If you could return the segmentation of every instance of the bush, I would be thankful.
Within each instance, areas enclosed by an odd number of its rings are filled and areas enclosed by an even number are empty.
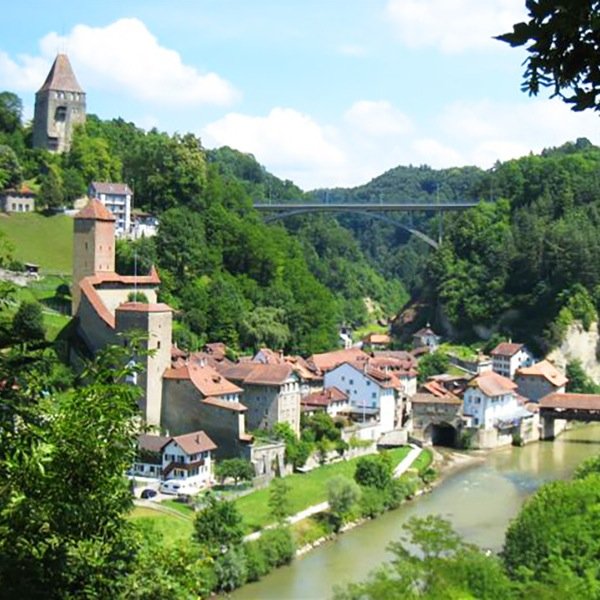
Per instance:
[[[217,582],[217,589],[226,592],[231,591],[244,584],[247,580],[247,571],[245,558],[245,554],[242,549],[231,549],[216,558],[214,566]]]
[[[357,460],[354,478],[359,485],[369,487],[375,487],[381,490],[385,489],[389,484],[392,479],[392,467],[387,456],[382,454],[362,457]]]
[[[295,548],[290,529],[287,527],[278,527],[276,528],[264,530],[259,540],[258,544],[267,565],[271,568],[275,568],[290,563],[295,555]]]
[[[432,467],[428,467],[421,475],[421,478],[424,483],[428,485],[436,479],[438,475],[437,471]]]
[[[392,480],[386,491],[385,503],[386,509],[394,509],[400,506],[400,505],[408,496],[411,490],[411,489],[405,480],[399,479],[395,480]]]
[[[359,502],[360,514],[365,518],[374,518],[383,513],[386,507],[385,504],[386,493],[379,488],[366,486],[362,488],[362,494]]]
[[[270,572],[271,569],[262,550],[259,540],[245,543],[243,547],[245,554],[247,574],[247,581],[250,582],[257,581],[263,576]]]

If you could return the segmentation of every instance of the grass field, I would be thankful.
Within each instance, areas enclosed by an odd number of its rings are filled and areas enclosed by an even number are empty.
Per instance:
[[[14,257],[21,262],[30,262],[39,264],[43,271],[70,274],[72,269],[73,237],[73,218],[63,215],[57,215],[46,217],[38,213],[15,213],[8,215],[0,214],[0,231],[4,233],[15,248]]]
[[[155,509],[136,506],[129,517],[133,522],[156,535],[161,537],[167,544],[176,544],[181,541],[187,541],[191,538],[193,530],[193,523],[192,518],[186,519],[165,513]]]
[[[289,498],[292,515],[310,506],[327,500],[327,481],[338,474],[349,478],[353,478],[357,459],[342,461],[316,469],[308,473],[296,473],[284,478],[290,486]],[[241,498],[236,501],[236,505],[243,517],[245,529],[251,532],[273,522],[268,504],[269,496],[269,488],[264,488]],[[404,447],[390,451],[394,465],[398,464],[408,453],[410,448]]]

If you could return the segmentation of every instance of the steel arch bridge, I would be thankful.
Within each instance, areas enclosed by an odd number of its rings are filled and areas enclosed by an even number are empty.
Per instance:
[[[440,237],[437,241],[424,233],[402,223],[387,214],[397,212],[438,212],[442,214],[450,211],[465,210],[476,206],[478,202],[462,201],[451,203],[407,203],[403,202],[341,203],[337,202],[325,203],[256,203],[252,204],[256,210],[267,215],[264,220],[268,223],[297,215],[321,212],[362,214],[391,224],[417,237],[435,249],[439,247],[441,240],[441,231]]]

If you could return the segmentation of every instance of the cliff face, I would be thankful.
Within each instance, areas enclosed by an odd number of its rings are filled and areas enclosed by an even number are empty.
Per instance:
[[[579,321],[570,325],[563,341],[561,345],[550,353],[547,358],[563,371],[566,367],[567,362],[577,359],[581,361],[582,366],[588,375],[593,379],[595,383],[600,383],[600,363],[597,358],[600,348],[600,336],[598,332],[598,325],[596,322],[592,323],[589,331],[585,331]]]

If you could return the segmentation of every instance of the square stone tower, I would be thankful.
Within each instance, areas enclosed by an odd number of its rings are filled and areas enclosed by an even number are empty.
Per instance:
[[[115,217],[98,199],[91,199],[88,203],[74,218],[73,282],[72,295],[72,315],[76,314],[79,306],[81,294],[79,283],[83,278],[101,273],[115,273]]]
[[[85,123],[86,115],[86,97],[75,76],[68,58],[65,54],[58,54],[43,85],[36,94],[33,127],[33,146],[55,152],[64,152],[70,149],[74,125]]]

